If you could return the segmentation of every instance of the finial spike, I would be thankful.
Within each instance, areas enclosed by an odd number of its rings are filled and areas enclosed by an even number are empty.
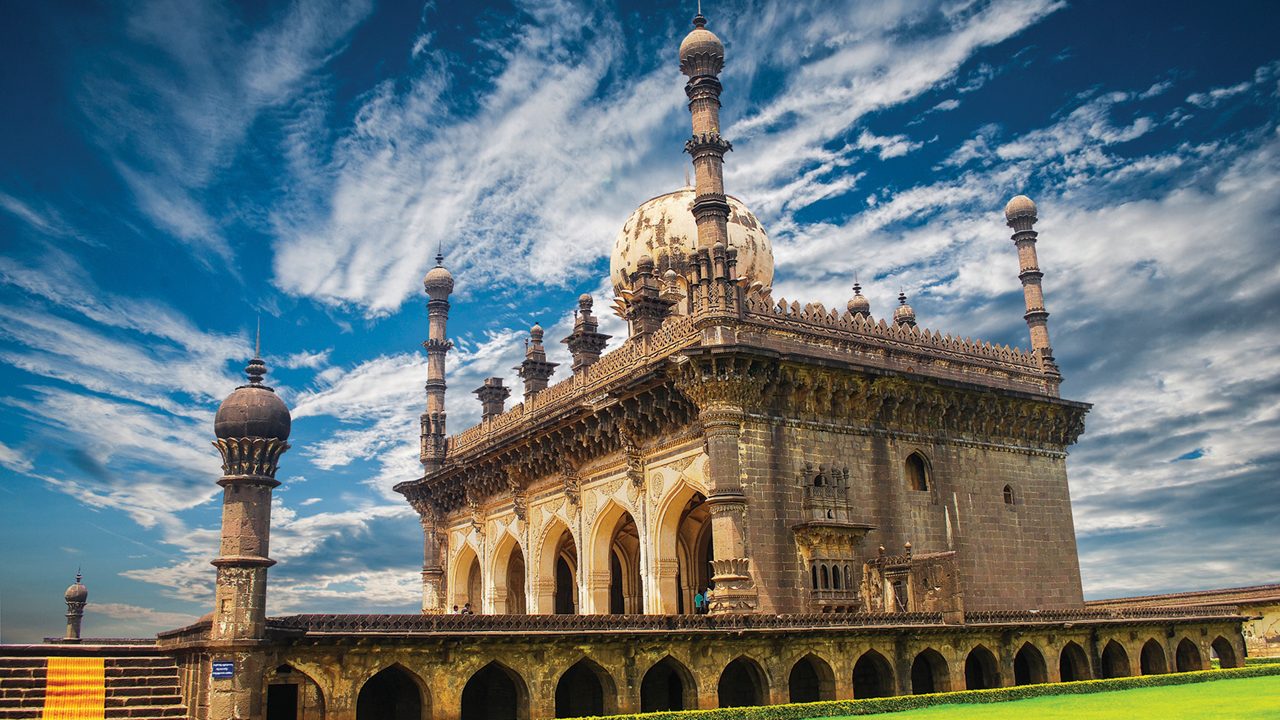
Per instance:
[[[260,346],[261,348],[261,319],[260,314],[257,317],[257,326],[255,344],[255,350],[254,357],[261,357]]]

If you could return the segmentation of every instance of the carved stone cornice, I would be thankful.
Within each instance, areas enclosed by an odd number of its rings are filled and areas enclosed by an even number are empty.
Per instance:
[[[701,420],[705,430],[709,419],[712,423],[732,421],[731,415],[735,410],[740,413],[748,409],[761,406],[766,386],[777,378],[777,363],[768,357],[728,352],[689,351],[675,364],[674,385],[699,408]]]

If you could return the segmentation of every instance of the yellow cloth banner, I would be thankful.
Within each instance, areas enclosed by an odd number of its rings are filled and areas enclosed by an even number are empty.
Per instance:
[[[103,658],[60,657],[49,657],[47,667],[46,692],[42,720],[103,720],[105,711],[105,675]]]

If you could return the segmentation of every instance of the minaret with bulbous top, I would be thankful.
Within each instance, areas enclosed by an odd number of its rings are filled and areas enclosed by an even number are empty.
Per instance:
[[[693,19],[694,29],[682,41],[679,52],[681,72],[689,78],[685,88],[692,120],[692,137],[685,143],[685,150],[691,155],[695,171],[695,197],[692,210],[697,223],[698,247],[709,249],[719,243],[727,247],[729,243],[727,225],[730,209],[725,194],[723,178],[723,157],[733,146],[720,135],[720,96],[722,89],[718,76],[723,67],[725,58],[723,44],[717,36],[706,28],[707,19],[699,12]]]
[[[218,483],[223,489],[220,556],[211,562],[218,568],[210,640],[217,659],[235,662],[236,672],[232,678],[211,680],[209,691],[210,718],[261,718],[264,707],[261,655],[256,649],[265,637],[267,570],[276,562],[268,558],[272,490],[280,484],[275,478],[279,458],[288,449],[292,415],[272,388],[263,384],[266,367],[257,352],[245,369],[249,382],[233,391],[220,406],[215,417],[215,445],[221,453],[223,474]]]
[[[1017,195],[1006,204],[1005,213],[1008,226],[1014,230],[1012,237],[1018,252],[1020,270],[1019,277],[1024,290],[1025,312],[1024,317],[1029,329],[1032,349],[1038,358],[1051,390],[1056,395],[1061,379],[1061,374],[1054,358],[1047,326],[1048,312],[1045,307],[1042,283],[1043,274],[1039,268],[1036,247],[1038,233],[1032,229],[1038,219],[1036,204],[1025,195]]]
[[[443,253],[436,256],[436,265],[424,277],[424,288],[428,297],[429,339],[423,344],[427,353],[426,410],[421,417],[421,437],[420,460],[427,474],[437,471],[443,464],[446,452],[445,374],[447,353],[452,346],[445,333],[450,305],[448,299],[455,285],[451,274],[443,265]]]
[[[73,584],[67,588],[64,594],[64,599],[67,605],[66,620],[66,630],[64,640],[71,642],[80,642],[81,628],[84,610],[87,603],[88,593],[87,587],[81,583],[82,575],[78,570]]]

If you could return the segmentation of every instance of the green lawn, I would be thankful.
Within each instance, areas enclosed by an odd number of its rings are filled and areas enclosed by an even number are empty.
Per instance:
[[[1280,675],[1254,678],[1232,679],[1173,686],[1114,691],[1083,695],[1063,695],[987,704],[944,705],[883,715],[888,720],[1130,720],[1134,718],[1217,720],[1256,720],[1280,718]]]

